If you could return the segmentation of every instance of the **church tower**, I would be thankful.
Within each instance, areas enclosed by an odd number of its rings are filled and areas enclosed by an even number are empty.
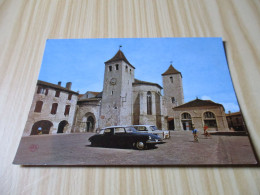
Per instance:
[[[165,105],[167,112],[168,117],[173,117],[173,110],[172,108],[180,105],[184,103],[183,87],[182,82],[182,74],[171,65],[170,65],[168,69],[162,74],[164,95]]]
[[[109,60],[105,62],[105,68],[102,97],[100,118],[99,125],[101,129],[106,126],[121,125],[132,125],[132,84],[134,81],[134,72],[135,68],[126,58],[122,51],[119,49],[115,56]]]

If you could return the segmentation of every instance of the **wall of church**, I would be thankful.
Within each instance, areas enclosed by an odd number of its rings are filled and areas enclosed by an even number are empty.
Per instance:
[[[71,132],[71,128],[72,128],[75,111],[78,97],[77,95],[73,94],[70,101],[68,98],[69,93],[65,91],[60,91],[60,93],[59,97],[55,97],[56,91],[55,89],[49,88],[44,86],[43,88],[48,90],[47,96],[45,93],[37,93],[38,87],[39,87],[37,84],[28,117],[23,134],[23,136],[29,136],[31,133],[33,125],[37,122],[42,121],[48,121],[52,123],[52,127],[50,129],[49,134],[56,134],[58,130],[58,127],[61,121],[67,121],[68,123],[65,127],[63,131],[63,133],[67,133]],[[36,103],[40,101],[42,102],[42,107],[40,112],[35,112]],[[55,114],[51,114],[53,103],[57,103],[58,105],[57,110]],[[67,105],[71,106],[70,107],[69,114],[65,116],[64,112]]]
[[[76,113],[75,123],[74,132],[97,132],[95,131],[99,128],[99,124],[100,106],[100,100],[96,100],[98,101],[94,101],[78,102],[78,107]],[[93,128],[88,129],[87,124],[89,117],[92,117],[94,120]]]
[[[163,106],[162,97],[160,94],[161,89],[156,86],[143,85],[139,84],[133,86],[133,103],[134,101],[133,108],[133,124],[140,125],[144,124],[147,125],[156,125],[159,129],[163,128],[166,129],[167,125],[163,115],[163,111],[162,108]],[[151,99],[152,103],[151,108],[151,114],[147,114],[147,94],[149,90],[151,93]]]
[[[184,100],[183,87],[181,74],[171,74],[173,75],[168,75],[162,76],[163,78],[163,82],[165,106],[167,110],[167,114],[170,118],[171,117],[174,115],[174,110],[173,112],[172,108],[180,105],[184,103]],[[174,102],[172,99],[173,97],[175,100]]]
[[[174,118],[175,130],[184,130],[184,127],[183,122],[185,122],[189,127],[191,130],[191,124],[194,124],[196,129],[197,129],[202,132],[203,132],[203,128],[205,123],[204,113],[206,112],[210,112],[214,113],[217,126],[217,128],[212,127],[209,127],[209,130],[216,131],[229,131],[228,126],[223,107],[219,106],[220,107],[206,107],[208,108],[202,107],[180,108],[175,108],[174,111]],[[187,120],[182,120],[181,115],[184,113],[189,113],[191,116],[191,121]]]

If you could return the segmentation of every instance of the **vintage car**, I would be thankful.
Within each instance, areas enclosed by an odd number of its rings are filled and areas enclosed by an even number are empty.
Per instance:
[[[141,150],[149,148],[154,148],[156,144],[160,144],[164,143],[160,137],[156,135],[147,133],[141,133],[137,131],[137,130],[130,126],[110,126],[112,127],[107,127],[103,129],[101,129],[99,133],[94,135],[89,138],[90,143],[91,141],[91,146],[115,147],[133,147],[139,150]]]
[[[158,128],[156,126],[152,125],[136,125],[132,126],[139,132],[146,133],[156,134],[157,135],[163,139],[167,139],[170,138],[170,134],[169,130],[158,130]]]

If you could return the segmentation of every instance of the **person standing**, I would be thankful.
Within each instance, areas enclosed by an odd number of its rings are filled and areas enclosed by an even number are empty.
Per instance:
[[[192,132],[194,137],[194,141],[197,142],[198,142],[198,130],[196,129],[194,124],[193,123],[193,128]]]
[[[42,128],[40,126],[38,129],[37,135],[42,135]]]

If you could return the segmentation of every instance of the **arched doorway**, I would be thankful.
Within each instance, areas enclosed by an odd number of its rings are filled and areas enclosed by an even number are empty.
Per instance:
[[[64,129],[65,126],[69,124],[68,123],[66,120],[64,120],[60,122],[58,126],[58,130],[57,133],[63,133]]]
[[[183,130],[192,130],[193,126],[192,128],[192,119],[190,114],[188,113],[182,113],[181,117],[182,127],[183,125]]]
[[[50,130],[50,129],[53,125],[53,123],[47,120],[43,120],[39,121],[35,123],[34,124],[31,131],[31,135],[38,135],[45,134],[49,134]]]
[[[86,127],[86,131],[89,132],[93,132],[95,125],[95,121],[93,117],[92,116],[88,116],[87,118]]]

